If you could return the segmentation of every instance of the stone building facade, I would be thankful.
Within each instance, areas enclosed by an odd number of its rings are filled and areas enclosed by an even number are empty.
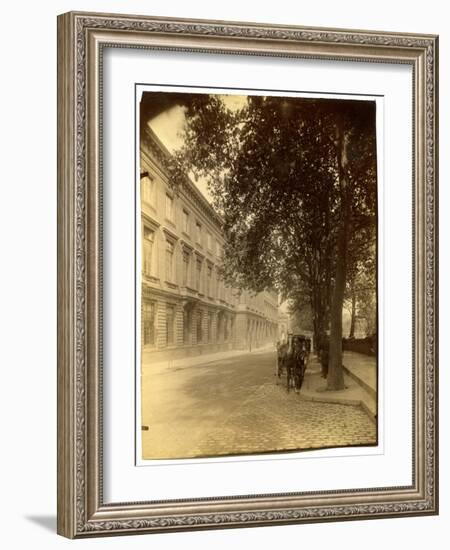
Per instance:
[[[226,286],[219,273],[224,242],[220,217],[198,189],[188,178],[176,192],[170,187],[166,167],[170,154],[149,127],[141,137],[140,152],[141,242],[142,289],[141,300],[141,336],[143,365],[156,361],[173,359],[234,349],[250,350],[276,342],[278,330],[278,304],[276,292],[264,292],[255,295]]]

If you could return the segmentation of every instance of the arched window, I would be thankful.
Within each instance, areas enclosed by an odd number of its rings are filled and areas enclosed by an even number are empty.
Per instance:
[[[200,292],[201,292],[201,283],[202,265],[202,261],[201,259],[197,259],[196,262],[196,290]]]
[[[183,250],[183,274],[182,285],[184,286],[188,286],[189,284],[189,280],[190,260],[190,254],[187,250]]]
[[[146,203],[152,205],[154,204],[154,180],[147,174],[149,173],[145,173],[141,175],[141,200]]]
[[[154,231],[148,228],[149,227],[144,227],[143,236],[143,270],[144,274],[149,276],[152,275],[152,266],[154,242]]]
[[[166,242],[166,281],[170,282],[174,282],[173,279],[173,267],[174,247],[174,243],[168,240]]]

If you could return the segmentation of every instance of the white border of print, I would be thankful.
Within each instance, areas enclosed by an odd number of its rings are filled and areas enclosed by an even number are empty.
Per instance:
[[[137,329],[135,333],[136,337],[135,345],[136,353],[135,372],[136,378],[136,412],[135,427],[136,449],[135,465],[142,466],[214,463],[235,461],[272,460],[290,460],[307,458],[311,456],[328,457],[383,454],[384,428],[384,410],[382,396],[378,410],[379,429],[378,434],[378,445],[374,446],[352,448],[348,447],[298,452],[290,452],[284,455],[279,453],[241,456],[225,456],[214,458],[156,460],[156,459],[142,459],[141,376],[141,294],[140,290],[142,283],[140,266],[142,261],[141,254],[142,248],[141,233],[137,230],[135,243],[136,257],[136,295],[135,320]],[[224,88],[214,89],[204,87],[181,87],[137,84],[136,89],[136,161],[138,167],[140,161],[139,134],[140,123],[139,116],[139,105],[143,92],[164,91],[170,93],[207,93],[237,95],[266,95],[284,97],[307,97],[350,100],[376,101],[377,153],[378,195],[379,242],[378,253],[380,259],[384,256],[384,239],[383,230],[384,208],[383,201],[384,193],[383,154],[384,132],[384,97],[364,95],[345,95],[341,94],[282,91],[275,91],[231,89]],[[379,386],[383,387],[384,373],[384,325],[380,322],[379,347]],[[141,220],[140,183],[140,175],[137,169],[135,182],[136,196],[136,219]],[[380,261],[378,279],[380,302],[380,318],[383,319],[383,303],[384,281],[382,265]]]
[[[104,49],[104,56],[104,345],[104,498],[106,502],[141,501],[147,499],[150,486],[153,500],[268,493],[296,492],[406,485],[411,483],[412,432],[411,355],[403,352],[412,348],[412,318],[405,318],[405,311],[412,312],[411,157],[411,68],[400,65],[255,57],[208,55],[190,53],[152,52],[150,57],[144,50]],[[141,82],[202,86],[206,74],[209,86],[270,89],[300,89],[319,90],[325,92],[380,94],[384,96],[385,132],[380,154],[384,153],[384,195],[379,202],[384,208],[383,222],[380,226],[380,245],[384,240],[384,251],[379,263],[384,271],[378,274],[385,285],[380,290],[385,310],[380,312],[380,332],[384,333],[384,354],[380,353],[380,391],[380,413],[384,412],[387,423],[380,417],[380,444],[377,448],[337,449],[289,454],[280,469],[280,456],[183,461],[146,468],[135,467],[135,432],[134,373],[121,368],[139,359],[134,357],[134,251],[134,83]]]

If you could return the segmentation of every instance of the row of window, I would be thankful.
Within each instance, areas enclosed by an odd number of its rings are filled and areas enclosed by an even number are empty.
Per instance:
[[[141,192],[142,200],[147,203],[154,206],[155,204],[155,199],[154,180],[147,174],[141,178]],[[172,195],[166,192],[165,201],[165,218],[169,220],[170,222],[175,223],[174,199]],[[190,235],[191,233],[190,213],[183,207],[182,214],[182,229],[185,234]],[[195,239],[198,244],[202,246],[203,244],[203,228],[201,222],[197,220],[195,222]],[[213,251],[213,239],[210,231],[206,229],[206,245],[208,250]],[[218,240],[215,244],[216,248],[215,252],[218,257],[221,257],[222,252],[222,248]]]
[[[190,308],[186,307],[183,310],[183,344],[190,344],[192,339],[193,330],[195,330],[196,338],[196,343],[211,343],[213,340],[213,322],[214,316],[213,312],[204,312],[200,310],[194,314]],[[144,346],[156,346],[156,302],[144,302],[142,307],[143,343]],[[175,306],[171,305],[166,305],[165,330],[165,341],[167,346],[172,346],[175,342]],[[220,312],[217,316],[216,341],[228,342],[232,328],[230,321]],[[206,316],[206,323],[204,323],[204,316]]]
[[[195,259],[195,272],[194,281],[190,282],[191,276],[191,263],[193,260],[193,254],[187,250],[183,250],[182,278],[181,285],[186,286],[193,285],[197,291],[203,290],[201,284],[203,273],[203,267],[206,262],[206,287],[204,290],[207,296],[212,296],[214,292],[213,269],[212,265],[197,257]],[[143,244],[143,271],[145,275],[150,276],[154,275],[155,236],[155,232],[144,225]],[[166,239],[165,244],[165,280],[172,283],[175,282],[174,271],[174,256],[175,246],[173,241]],[[220,293],[221,283],[220,275],[216,271],[216,280],[215,282],[218,295]]]
[[[154,346],[156,342],[156,328],[155,324],[156,312],[156,306],[155,302],[144,302],[142,310],[143,341],[144,345]],[[175,311],[174,306],[168,306],[166,308],[166,323],[165,327],[166,333],[166,344],[170,345],[174,344],[174,333]]]

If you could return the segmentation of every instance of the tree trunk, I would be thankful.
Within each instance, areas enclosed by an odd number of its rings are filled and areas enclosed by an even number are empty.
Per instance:
[[[353,284],[352,286],[351,293],[351,320],[349,338],[354,338],[356,319],[356,295]]]
[[[326,301],[323,296],[324,290],[322,286],[316,286],[312,293],[314,297],[312,301],[313,305],[313,319],[314,341],[314,351],[317,355],[320,350],[320,346],[323,342],[326,330],[327,322],[327,310]]]
[[[316,316],[314,314],[313,325],[313,351],[318,355],[319,330]]]
[[[327,389],[334,391],[345,389],[342,362],[342,315],[347,272],[347,257],[350,226],[350,209],[349,184],[346,173],[348,139],[343,130],[337,125],[337,143],[338,151],[337,155],[339,172],[340,206],[339,226],[337,235],[335,280],[331,303],[330,320],[330,333],[329,366],[327,380]]]
[[[320,346],[323,341],[325,333],[324,325],[322,320],[316,319],[314,322],[314,333],[313,337],[314,341],[314,352],[319,355],[320,347]]]
[[[327,380],[327,388],[330,390],[339,390],[344,389],[344,381],[342,363],[342,313],[344,298],[346,269],[344,247],[345,249],[345,241],[344,232],[340,230],[338,246],[338,254],[336,260],[336,270],[335,283],[332,298],[330,320],[330,337],[329,360],[329,366]]]

